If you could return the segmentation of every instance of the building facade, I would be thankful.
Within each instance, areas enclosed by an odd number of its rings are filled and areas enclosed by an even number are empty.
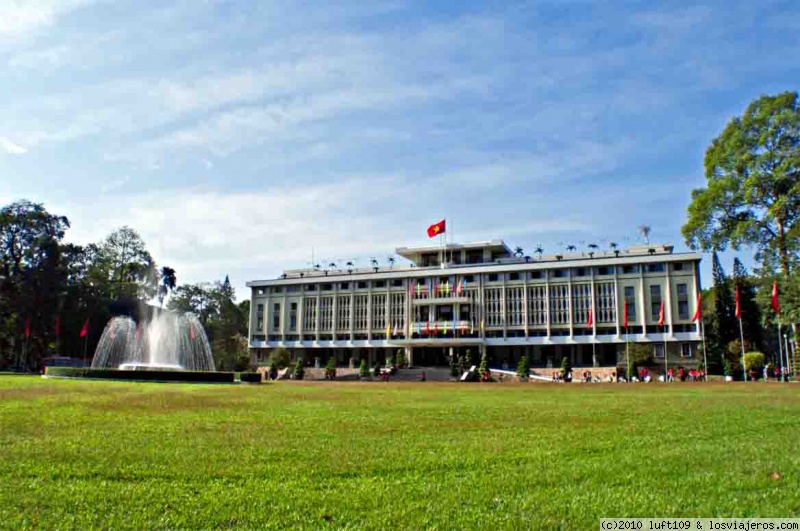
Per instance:
[[[575,367],[625,366],[625,343],[645,343],[653,349],[654,358],[664,360],[665,349],[671,364],[694,365],[701,357],[699,323],[693,322],[700,285],[700,253],[674,253],[671,245],[635,247],[623,250],[566,253],[558,256],[517,257],[502,240],[466,244],[451,244],[441,247],[398,248],[395,253],[409,261],[409,265],[325,270],[312,268],[286,271],[278,279],[251,281],[250,348],[254,363],[265,363],[270,349],[283,347],[295,358],[324,363],[333,355],[339,364],[356,363],[365,358],[372,364],[382,362],[388,354],[402,348],[413,366],[445,365],[469,348],[474,358],[488,352],[492,366],[514,368],[521,356],[528,355],[532,367],[557,367],[566,356]]]

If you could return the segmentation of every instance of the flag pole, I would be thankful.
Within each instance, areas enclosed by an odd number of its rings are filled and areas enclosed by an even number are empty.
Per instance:
[[[747,372],[745,364],[745,352],[743,334],[743,329],[742,320],[740,316],[739,318],[740,340],[741,351],[742,353],[742,360],[743,378],[744,382],[747,382]]]
[[[779,361],[780,375],[778,381],[779,382],[783,381],[784,375],[783,366],[784,368],[783,359],[783,346],[781,330],[781,325],[778,321],[778,334],[779,356]]]
[[[665,371],[664,378],[665,384],[668,380],[668,356],[667,341],[666,324],[662,325],[663,329],[664,350],[665,364]]]
[[[631,380],[631,370],[629,352],[629,331],[627,325],[626,327],[626,355],[627,377],[627,381],[630,382]]]
[[[706,344],[706,340],[704,332],[704,324],[701,316],[700,323],[701,334],[703,349],[704,376],[704,381],[708,382],[708,372],[707,357]]]

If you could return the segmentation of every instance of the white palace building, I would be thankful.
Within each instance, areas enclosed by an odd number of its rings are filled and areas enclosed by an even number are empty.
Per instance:
[[[352,360],[383,361],[388,353],[403,348],[411,366],[442,366],[469,348],[474,360],[487,351],[493,367],[514,368],[522,355],[528,355],[533,368],[557,367],[566,355],[575,367],[625,366],[625,341],[652,345],[654,357],[663,359],[666,344],[670,364],[694,365],[701,356],[699,323],[693,323],[700,283],[700,253],[674,253],[671,245],[647,245],[609,251],[575,252],[549,256],[517,257],[502,240],[484,242],[395,249],[410,265],[363,268],[286,270],[278,279],[250,281],[246,285],[251,288],[250,347],[253,361],[264,363],[270,349],[284,347],[296,358],[324,363],[333,355],[341,366]],[[628,327],[624,326],[626,303]],[[663,325],[658,325],[663,311]]]

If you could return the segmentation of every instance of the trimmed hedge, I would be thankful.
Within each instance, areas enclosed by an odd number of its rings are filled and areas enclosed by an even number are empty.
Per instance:
[[[262,374],[259,372],[244,372],[240,374],[240,381],[244,383],[262,383]]]
[[[147,370],[138,371],[130,370],[81,368],[69,367],[46,367],[45,375],[51,377],[135,381],[183,382],[192,383],[234,383],[234,372],[189,371]]]

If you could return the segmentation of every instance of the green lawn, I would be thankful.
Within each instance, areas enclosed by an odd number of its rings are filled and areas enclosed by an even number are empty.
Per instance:
[[[598,528],[600,517],[800,516],[800,384],[529,384],[278,383],[258,386],[145,384],[56,380],[0,375],[0,527],[177,529],[182,528],[358,528],[451,529]]]

